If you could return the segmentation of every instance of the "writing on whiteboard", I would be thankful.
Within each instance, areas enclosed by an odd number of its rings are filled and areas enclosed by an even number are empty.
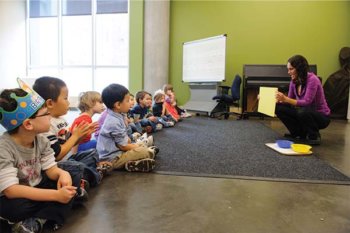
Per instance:
[[[225,80],[225,65],[226,43],[226,35],[212,37],[194,41],[187,42],[183,44],[183,82],[221,82]]]

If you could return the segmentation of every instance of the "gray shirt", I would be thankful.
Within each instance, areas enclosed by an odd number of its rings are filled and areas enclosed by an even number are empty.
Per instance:
[[[125,116],[122,114],[114,112],[108,108],[106,118],[102,127],[100,131],[98,139],[96,148],[99,154],[99,158],[102,160],[111,160],[123,153],[116,145],[126,146],[128,143],[127,127],[125,123]]]
[[[29,148],[16,144],[7,132],[0,137],[0,192],[0,196],[2,196],[4,190],[13,185],[20,184],[34,187],[39,184],[42,178],[41,174],[42,170],[46,170],[56,165],[54,154],[54,151],[51,149],[49,141],[45,136],[36,135],[33,148]]]

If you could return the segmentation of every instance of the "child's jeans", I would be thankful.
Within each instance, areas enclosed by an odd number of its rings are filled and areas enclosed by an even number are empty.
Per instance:
[[[165,127],[170,127],[174,125],[174,123],[172,122],[167,121],[162,117],[157,117],[159,123],[160,123]]]
[[[100,183],[102,178],[100,173],[97,170],[97,164],[99,161],[99,156],[96,149],[90,149],[85,151],[81,151],[69,157],[67,161],[77,162],[81,164],[82,164],[84,170],[83,175],[84,179],[88,181],[92,187],[96,186]]]
[[[141,134],[142,134],[142,127],[140,122],[136,122],[138,123],[130,123],[129,126],[132,130],[133,134],[135,132],[137,132]]]
[[[158,129],[157,128],[156,126],[158,122],[153,122],[150,120],[146,118],[143,118],[140,122],[142,127],[149,126],[153,127],[152,128],[152,132],[154,132]]]
[[[138,123],[129,123],[127,129],[127,133],[128,137],[132,140],[134,140],[133,135],[133,133],[137,132],[141,134],[142,134],[142,128],[140,122],[136,122]]]

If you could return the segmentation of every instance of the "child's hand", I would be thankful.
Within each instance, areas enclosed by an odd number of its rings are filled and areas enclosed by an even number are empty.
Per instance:
[[[67,171],[63,171],[63,169],[60,173],[59,177],[57,181],[57,189],[59,189],[66,186],[71,186],[72,184],[72,180],[70,175]]]
[[[58,190],[57,201],[64,204],[68,203],[76,194],[76,192],[77,188],[73,186],[66,186],[59,189]]]
[[[84,121],[82,122],[75,127],[72,133],[72,135],[74,135],[78,137],[79,138],[80,138],[84,137],[88,135],[90,131],[90,124],[88,122]]]

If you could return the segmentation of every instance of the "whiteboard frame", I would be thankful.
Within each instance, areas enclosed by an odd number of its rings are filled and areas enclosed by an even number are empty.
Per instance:
[[[220,35],[201,39],[187,42],[183,43],[183,50],[182,71],[182,82],[187,83],[211,83],[216,82],[214,83],[224,82],[225,80],[226,64],[226,50],[227,34],[222,34],[224,35]],[[187,69],[186,68],[186,64],[190,62],[186,62],[187,58],[188,60],[190,58],[185,57],[186,54],[185,50],[188,49],[186,45],[188,45],[200,43],[204,43],[211,40],[224,39],[222,38],[226,39],[224,41],[224,49],[223,56],[222,58],[222,53],[220,59],[222,62],[218,65],[220,65],[219,69],[221,70],[221,74],[219,74],[220,78],[214,77],[211,79],[205,78],[207,79],[200,80],[202,79],[188,79],[187,75],[185,78],[185,75],[189,72],[194,72]],[[211,57],[204,57],[204,62],[210,63],[210,61],[209,60],[213,58]],[[195,61],[191,60],[191,64],[195,63],[197,60],[196,58]],[[200,67],[200,69],[203,65],[203,63]]]

